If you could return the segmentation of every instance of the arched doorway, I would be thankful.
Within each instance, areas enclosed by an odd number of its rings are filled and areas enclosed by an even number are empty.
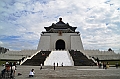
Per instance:
[[[65,48],[65,42],[62,40],[57,40],[56,44],[56,48],[54,49],[59,50],[64,50]]]

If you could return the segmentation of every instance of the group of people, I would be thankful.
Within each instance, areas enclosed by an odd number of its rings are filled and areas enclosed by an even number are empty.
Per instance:
[[[109,63],[107,62],[102,62],[104,63],[99,62],[98,65],[99,68],[102,68],[103,66],[103,69],[108,69],[109,67]]]
[[[1,76],[4,77],[7,75],[5,74],[6,72],[9,73],[10,78],[14,77],[15,76],[16,66],[16,62],[12,62],[14,63],[10,62],[10,63],[6,62],[5,67],[1,72]]]
[[[10,63],[7,61],[4,66],[6,67],[1,71],[1,77],[3,78],[10,77],[8,78],[13,78],[15,76],[16,68],[16,62],[12,62],[14,63],[10,62]],[[35,69],[32,69],[29,74],[29,77],[33,77],[35,73],[34,70]],[[10,75],[9,76],[5,74],[6,72]],[[19,73],[18,72],[18,76],[23,74]]]
[[[109,67],[109,63],[107,62],[102,62],[104,63],[99,62],[98,65],[99,68],[102,68],[103,66],[103,69],[108,69]],[[115,67],[118,68],[119,66],[118,62],[117,64],[116,62]]]

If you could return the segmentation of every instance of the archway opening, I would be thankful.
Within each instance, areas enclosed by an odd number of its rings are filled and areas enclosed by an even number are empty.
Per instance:
[[[57,40],[56,45],[56,50],[64,50],[65,48],[65,42],[62,40]]]

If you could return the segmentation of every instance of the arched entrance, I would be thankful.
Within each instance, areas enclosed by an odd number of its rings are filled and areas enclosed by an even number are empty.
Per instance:
[[[65,48],[65,42],[62,40],[57,40],[56,44],[56,48],[54,49],[59,50],[64,50]]]

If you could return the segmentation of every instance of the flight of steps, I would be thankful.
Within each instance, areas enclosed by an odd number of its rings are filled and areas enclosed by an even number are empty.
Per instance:
[[[39,65],[42,64],[44,65],[44,62],[47,57],[47,55],[48,57],[51,51],[42,51],[38,53],[30,59],[26,60],[22,65],[37,66],[41,66]]]
[[[88,59],[82,52],[78,51],[69,51],[70,55],[71,55],[74,62],[74,66],[87,66],[96,65],[96,63],[94,63],[92,59]],[[44,62],[51,52],[52,51],[42,51],[38,53],[30,59],[26,60],[22,65],[36,66],[40,66],[41,62],[44,66]]]
[[[59,50],[61,51],[55,50],[57,51],[52,51],[47,59],[45,60],[44,65],[47,66],[53,66],[53,64],[54,62],[56,66],[63,66],[61,65],[66,66],[74,66],[74,63],[71,56],[70,56],[69,52],[64,50]]]
[[[93,61],[92,59],[88,59],[82,52],[78,51],[69,51],[69,52],[72,57],[74,62],[74,66],[89,66],[94,65],[92,66],[96,65]]]

